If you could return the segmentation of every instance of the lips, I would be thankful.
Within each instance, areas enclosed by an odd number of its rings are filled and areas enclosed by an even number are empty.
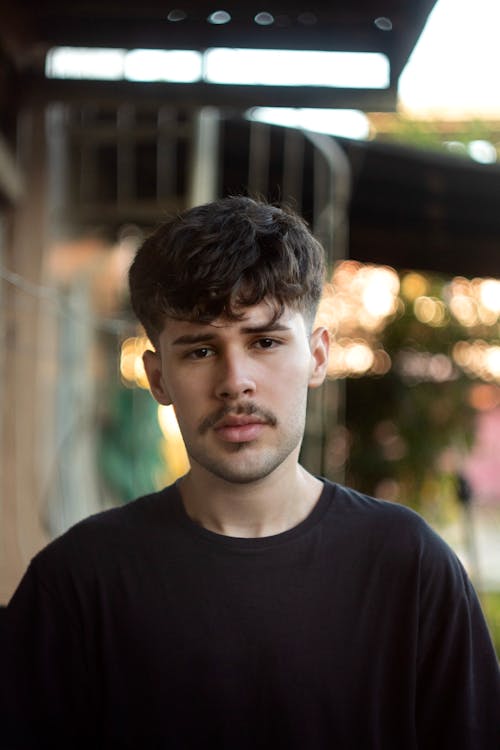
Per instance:
[[[218,437],[226,442],[240,443],[253,441],[258,438],[265,428],[267,423],[263,418],[256,415],[228,415],[214,425],[214,429]]]

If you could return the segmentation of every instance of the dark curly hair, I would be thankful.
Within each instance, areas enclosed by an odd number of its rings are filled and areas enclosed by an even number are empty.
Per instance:
[[[321,293],[324,274],[324,250],[312,235],[302,218],[288,208],[278,207],[243,196],[232,196],[187,210],[161,225],[147,238],[139,249],[129,272],[129,279],[132,307],[152,342],[156,343],[168,317],[185,320],[209,322],[221,316],[234,321],[242,317],[242,307],[258,304],[266,299],[274,305],[276,317],[280,315],[285,305],[302,312],[308,324],[312,324]]]

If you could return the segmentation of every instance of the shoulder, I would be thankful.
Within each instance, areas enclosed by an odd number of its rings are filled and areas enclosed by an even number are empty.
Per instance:
[[[329,511],[326,515],[330,526],[329,536],[332,549],[349,561],[350,570],[360,569],[367,571],[368,581],[379,581],[387,597],[389,593],[413,612],[420,629],[421,640],[430,643],[443,628],[451,633],[450,613],[453,613],[453,627],[459,629],[474,621],[478,633],[484,634],[485,630],[477,596],[468,575],[457,555],[420,515],[405,506],[377,499],[338,485],[333,485],[328,489],[331,498]]]
[[[51,542],[33,558],[30,569],[36,576],[52,580],[64,570],[76,572],[86,570],[103,569],[114,561],[118,562],[122,558],[133,558],[141,553],[147,545],[154,545],[156,538],[169,533],[174,523],[177,488],[173,485],[158,492],[139,498],[124,505],[105,510],[82,520]]]
[[[419,571],[427,577],[446,570],[452,578],[458,577],[457,583],[463,582],[464,571],[455,553],[418,513],[401,504],[378,499],[341,485],[326,482],[326,488],[330,498],[330,507],[328,517],[331,524],[344,530],[358,549],[368,549],[378,558],[387,557],[393,566],[411,563]]]
[[[337,522],[353,523],[359,526],[367,525],[374,531],[386,532],[397,530],[415,537],[434,535],[432,529],[420,515],[408,507],[401,504],[380,499],[367,495],[348,487],[325,480],[325,488],[330,498],[330,512],[335,518]]]

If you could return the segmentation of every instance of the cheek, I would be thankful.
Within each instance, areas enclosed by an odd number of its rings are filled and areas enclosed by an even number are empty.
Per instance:
[[[207,400],[204,391],[204,382],[199,378],[187,378],[178,377],[167,379],[170,395],[179,425],[182,430],[192,430],[206,414],[207,408]]]
[[[274,377],[270,383],[270,387],[267,391],[269,400],[277,404],[281,404],[283,408],[292,413],[296,412],[295,406],[300,410],[307,398],[309,379],[309,374],[308,370],[304,369],[299,372],[287,370],[282,375]]]
[[[195,398],[201,393],[202,387],[203,379],[190,373],[186,374],[177,372],[173,373],[167,369],[164,374],[164,380],[174,402],[183,403],[188,403]]]

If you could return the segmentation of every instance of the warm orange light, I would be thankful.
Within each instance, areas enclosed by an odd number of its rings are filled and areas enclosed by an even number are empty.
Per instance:
[[[480,282],[479,287],[479,298],[482,304],[485,308],[498,316],[500,313],[500,280],[492,279],[485,279]]]
[[[345,353],[345,362],[347,370],[352,373],[357,375],[365,373],[370,370],[374,360],[373,350],[364,342],[360,341],[354,341],[346,346]]]
[[[417,297],[424,296],[428,293],[429,285],[425,277],[421,274],[414,272],[410,272],[404,276],[401,282],[401,289],[403,296],[411,302],[415,301]]]
[[[400,282],[397,273],[391,268],[348,260],[340,263],[335,267],[329,283],[325,286],[316,323],[327,328],[332,339],[328,370],[329,377],[350,377],[365,374],[383,374],[391,368],[391,360],[381,345],[380,336],[391,320],[405,311],[405,302],[412,305],[415,317],[419,322],[432,327],[445,327],[452,318],[466,329],[480,328],[495,326],[500,314],[500,280],[491,279],[455,277],[436,294],[431,292],[438,287],[421,273],[413,272],[405,274]],[[500,377],[499,353],[490,345],[476,341],[459,342],[454,348],[452,361],[446,352],[439,354],[423,353],[409,357],[402,351],[399,361],[409,378],[426,379],[439,382],[458,377],[453,361],[470,376],[496,382]]]
[[[399,279],[395,271],[388,267],[367,267],[360,275],[361,299],[366,311],[374,318],[383,318],[390,315],[395,311],[397,303],[397,296],[399,292]]]
[[[391,368],[392,363],[390,357],[386,351],[382,349],[377,349],[374,353],[374,360],[373,365],[371,369],[372,373],[376,375],[383,375],[387,373]]]
[[[480,378],[488,382],[495,381],[500,382],[500,345],[490,345],[483,340],[478,339],[470,342],[457,342],[453,349],[453,357],[456,363],[469,375]]]
[[[490,346],[485,352],[485,366],[491,375],[496,379],[500,379],[500,346]]]
[[[344,338],[337,342],[332,342],[329,355],[328,370],[327,370],[329,377],[340,377],[359,376],[370,372],[376,360],[375,355],[372,349],[365,341],[357,339],[356,340]],[[387,363],[386,359],[383,363],[379,354],[378,367],[383,368]],[[387,359],[390,361],[387,354]]]
[[[435,297],[421,296],[416,299],[414,303],[414,313],[418,320],[422,323],[436,327],[442,326],[446,324],[446,308],[443,302]]]
[[[177,420],[174,409],[172,405],[159,405],[158,410],[158,420],[165,440],[164,445],[164,449],[165,457],[170,476],[170,480],[173,481],[186,473],[189,469],[189,462],[187,453]]]
[[[146,349],[152,348],[148,338],[143,336],[127,338],[122,344],[120,358],[120,371],[123,383],[129,387],[137,386],[147,390],[149,386],[144,368],[142,357]]]
[[[462,294],[455,294],[450,301],[450,310],[459,322],[466,327],[471,327],[475,325],[479,322],[477,306],[476,302],[472,297]]]
[[[390,359],[376,339],[391,318],[402,308],[403,304],[398,295],[400,286],[399,278],[395,270],[386,266],[376,266],[355,261],[343,261],[334,268],[330,283],[325,286],[316,321],[316,325],[323,325],[329,330],[332,342],[328,371],[330,377],[340,377],[357,376],[368,373],[381,374],[387,372],[391,365]]]
[[[470,391],[469,400],[473,408],[482,411],[489,411],[500,405],[500,388],[494,385],[481,383],[473,386]]]

